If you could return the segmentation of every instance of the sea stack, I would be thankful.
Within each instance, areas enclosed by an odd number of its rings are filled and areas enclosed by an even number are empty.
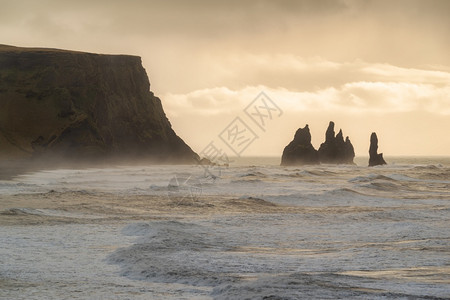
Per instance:
[[[378,140],[377,136],[375,132],[374,131],[371,135],[370,139],[369,158],[369,166],[374,166],[387,164],[383,158],[383,154],[381,153],[377,154],[378,148]]]
[[[150,91],[150,83],[140,57],[127,55],[107,55],[52,49],[23,48],[0,45],[0,159],[38,157],[72,159],[78,160],[111,158],[126,159],[147,159],[157,162],[194,163],[199,157],[174,131],[164,112],[160,99]]]
[[[311,136],[308,124],[303,128],[299,128],[296,132],[293,139],[284,149],[282,156],[281,164],[282,166],[295,165],[309,165],[320,164],[319,160],[318,153],[311,143]]]
[[[327,129],[324,143],[322,143],[318,151],[320,163],[341,164],[354,164],[353,160],[355,156],[354,148],[350,141],[349,137],[346,137],[345,142],[344,140],[342,131],[341,129],[335,137],[334,125],[335,127],[334,121],[330,121],[329,125]]]

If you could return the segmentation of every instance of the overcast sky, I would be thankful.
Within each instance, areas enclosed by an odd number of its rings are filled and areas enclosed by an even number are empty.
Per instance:
[[[150,79],[151,88],[162,100],[164,108],[175,130],[196,152],[201,152],[212,140],[225,151],[233,154],[218,136],[237,116],[249,126],[259,138],[240,154],[279,156],[298,128],[309,124],[316,149],[323,142],[328,121],[333,120],[352,141],[358,155],[368,155],[370,132],[377,131],[380,150],[387,155],[450,155],[450,1],[427,0],[369,1],[345,0],[291,1],[287,0],[247,1],[176,0],[168,1],[64,1],[60,0],[20,1],[0,1],[0,43],[19,46],[60,48],[102,53],[140,55]],[[263,91],[281,110],[262,129],[245,114],[244,109]]]

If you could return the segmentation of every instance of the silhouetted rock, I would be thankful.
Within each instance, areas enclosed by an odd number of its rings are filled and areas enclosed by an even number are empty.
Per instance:
[[[150,90],[150,84],[140,57],[125,55],[103,55],[53,49],[22,48],[0,45],[0,158],[23,157],[56,157],[75,159],[96,159],[108,157],[126,158],[144,158],[162,162],[193,163],[199,159],[198,155],[174,132],[163,110],[161,102]]]
[[[371,135],[370,139],[369,158],[369,166],[374,166],[387,164],[383,158],[383,154],[381,153],[377,154],[378,148],[378,140],[377,136],[375,132],[374,131]]]
[[[303,128],[299,128],[296,132],[294,138],[285,148],[282,155],[281,165],[285,166],[292,165],[304,165],[319,164],[318,152],[314,148],[311,143],[311,136],[310,131],[308,125]]]
[[[345,142],[344,140],[342,131],[341,129],[335,137],[334,128],[334,122],[330,121],[329,125],[326,132],[326,138],[324,143],[322,143],[318,151],[320,163],[341,164],[354,164],[353,160],[355,156],[353,145],[351,143],[349,137],[346,137]]]
[[[354,163],[353,160],[355,156],[355,153],[354,148],[348,136],[347,136],[345,141],[344,148],[344,154],[345,152],[349,162],[347,163]]]

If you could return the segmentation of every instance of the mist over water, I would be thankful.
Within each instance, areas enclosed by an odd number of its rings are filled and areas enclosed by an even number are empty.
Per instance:
[[[279,158],[249,158],[233,158],[230,168],[210,167],[207,173],[202,166],[157,166],[143,165],[37,171],[0,181],[0,287],[0,299],[33,299],[52,298],[65,299],[122,298],[145,299],[263,299],[342,298],[369,299],[441,299],[450,298],[450,158],[386,158],[387,166],[367,168],[367,158],[356,158],[357,165],[326,165],[302,167],[279,167]]]

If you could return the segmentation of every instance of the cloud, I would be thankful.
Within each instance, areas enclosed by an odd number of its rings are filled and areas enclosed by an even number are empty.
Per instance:
[[[366,64],[361,68],[361,72],[373,76],[372,78],[377,79],[391,80],[407,82],[424,83],[443,85],[450,83],[450,73],[445,71],[433,70],[427,70],[412,68],[403,68],[387,64]]]
[[[243,1],[175,0],[171,1],[155,0],[113,1],[99,0],[60,1],[52,0],[34,1],[30,0],[16,1],[0,0],[0,31],[6,39],[3,43],[13,42],[33,46],[71,47],[78,44],[79,48],[104,52],[128,50],[130,42],[135,47],[152,42],[152,48],[178,47],[177,55],[182,55],[186,50],[191,55],[210,53],[221,54],[237,49],[253,53],[292,53],[305,57],[317,55],[333,60],[344,61],[360,58],[366,61],[387,63],[408,66],[428,63],[450,65],[448,53],[450,38],[448,34],[450,6],[447,0],[418,0],[374,1],[324,0],[318,1],[296,0],[253,0]],[[64,40],[59,33],[55,36],[55,29],[66,35]],[[102,43],[94,43],[100,39]]]
[[[412,81],[408,68],[426,71],[424,65],[444,66],[434,71],[438,72],[450,67],[450,36],[447,30],[450,26],[450,6],[448,1],[426,0],[370,1],[329,0],[314,1],[268,0],[231,1],[185,0],[119,1],[62,1],[50,0],[34,1],[30,0],[16,1],[0,0],[0,33],[3,43],[21,46],[32,46],[62,48],[103,53],[126,53],[142,56],[156,93],[185,93],[195,90],[224,86],[236,91],[247,86],[265,85],[274,88],[282,87],[294,91],[317,90],[356,81],[402,81],[400,72],[404,72]],[[416,83],[423,83],[421,77],[431,78],[430,74],[420,74],[416,73]],[[368,62],[364,73],[357,60]],[[447,79],[435,74],[435,81]],[[396,78],[387,79],[389,72]],[[400,71],[390,66],[399,66]]]
[[[352,137],[359,133],[359,146],[366,149],[367,131],[377,127],[385,129],[384,136],[391,133],[391,125],[401,120],[411,122],[403,125],[404,132],[423,115],[424,131],[433,131],[442,137],[448,131],[450,66],[450,36],[448,32],[450,25],[450,0],[320,0],[247,0],[214,1],[206,0],[136,0],[130,1],[108,0],[89,1],[25,0],[18,1],[0,0],[0,42],[20,46],[61,48],[100,53],[141,55],[155,93],[162,98],[164,107],[177,133],[182,134],[190,144],[201,146],[208,141],[202,136],[207,133],[215,134],[263,90],[286,112],[283,127],[269,137],[283,146],[291,137],[290,127],[294,130],[308,122],[320,131],[313,134],[319,139],[323,132],[319,125],[333,119],[353,130]],[[449,142],[440,148],[432,153],[449,153]],[[392,134],[390,140],[393,144],[398,138]],[[427,133],[422,133],[422,139],[427,140]],[[387,121],[394,114],[396,120]],[[274,147],[271,153],[280,153]]]
[[[436,87],[430,85],[392,82],[354,82],[345,84],[338,88],[328,88],[312,92],[295,92],[283,88],[275,89],[264,86],[254,86],[234,91],[224,87],[198,90],[185,94],[165,94],[163,97],[166,109],[173,111],[175,116],[182,114],[187,110],[200,115],[217,115],[232,112],[236,112],[248,105],[260,91],[265,91],[278,101],[280,106],[285,109],[298,112],[315,111],[342,113],[382,113],[424,111],[437,114],[450,115],[450,86]]]
[[[362,111],[369,112],[389,113],[396,112],[424,111],[437,114],[442,114],[446,115],[450,114],[450,104],[449,99],[450,86],[438,87],[428,84],[420,84],[400,82],[356,82],[345,84],[335,96],[339,99],[337,109],[353,111],[357,113]]]
[[[370,63],[358,59],[348,62],[340,62],[332,61],[319,57],[302,57],[289,54],[255,54],[241,53],[233,54],[218,58],[208,58],[201,61],[195,66],[196,76],[187,78],[183,83],[174,87],[171,92],[182,93],[204,88],[211,88],[219,86],[225,86],[233,90],[239,90],[249,86],[263,85],[272,88],[283,88],[293,91],[313,91],[333,87],[338,88],[346,83],[362,81],[371,82],[399,82],[445,86],[450,82],[450,71],[440,70],[412,68],[406,68],[388,64]]]
[[[261,91],[267,91],[287,109],[294,111],[329,111],[351,113],[371,112],[376,113],[420,111],[446,115],[450,114],[450,72],[405,68],[384,64],[371,64],[360,61],[352,63],[339,63],[322,60],[318,58],[310,59],[304,59],[291,56],[279,56],[274,59],[266,56],[253,56],[243,58],[237,69],[233,69],[234,73],[226,74],[216,82],[225,82],[227,87],[217,87],[200,89],[185,93],[167,93],[163,95],[168,109],[181,112],[190,109],[201,114],[211,114],[215,115],[234,110],[238,107],[243,107]],[[301,81],[306,75],[317,79],[317,87],[302,90],[294,83]],[[262,79],[276,77],[279,81]]]
[[[344,84],[338,87],[330,87],[314,91],[293,91],[283,88],[272,88],[265,86],[250,86],[237,90],[233,90],[224,87],[198,90],[185,94],[167,94],[162,96],[164,108],[177,132],[183,137],[187,137],[190,145],[200,152],[210,141],[221,142],[216,136],[238,115],[250,126],[254,125],[245,115],[243,111],[262,90],[283,110],[282,116],[273,120],[268,126],[267,131],[263,132],[253,127],[259,136],[258,140],[246,151],[244,155],[281,155],[283,148],[291,140],[295,130],[306,124],[310,125],[314,146],[319,147],[323,140],[327,124],[331,120],[335,121],[338,127],[343,129],[345,135],[350,137],[358,155],[367,155],[368,141],[371,132],[375,131],[379,134],[381,150],[390,155],[447,155],[450,148],[450,141],[447,134],[450,123],[450,86],[438,87],[428,84],[392,82],[371,82],[361,81]],[[420,144],[416,141],[427,141]]]
[[[375,131],[379,134],[381,150],[390,155],[447,155],[450,148],[450,141],[446,135],[450,124],[450,88],[424,84],[389,82],[361,82],[348,83],[338,87],[331,87],[314,91],[295,92],[282,88],[275,89],[265,86],[250,86],[235,91],[224,87],[198,90],[185,94],[167,94],[162,97],[164,108],[177,133],[183,137],[187,137],[190,144],[195,150],[200,151],[211,141],[220,142],[217,136],[235,117],[239,116],[250,126],[254,125],[246,116],[243,111],[262,90],[283,110],[282,116],[271,121],[264,133],[256,127],[252,127],[260,137],[244,154],[246,155],[281,155],[283,148],[291,139],[296,130],[306,124],[310,125],[314,146],[318,148],[323,141],[327,124],[331,119],[350,137],[358,155],[367,155],[369,137],[371,132]],[[418,141],[428,141],[418,145]]]

